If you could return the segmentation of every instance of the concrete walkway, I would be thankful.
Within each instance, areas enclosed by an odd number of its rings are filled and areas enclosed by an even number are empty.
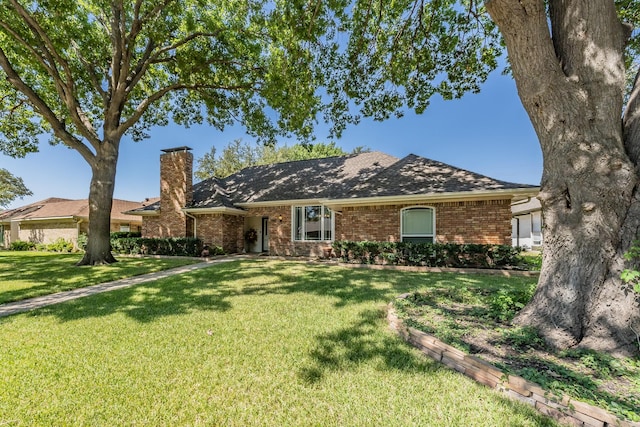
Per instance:
[[[4,304],[0,304],[0,317],[3,317],[40,308],[47,306],[64,302],[95,294],[128,287],[200,269],[209,267],[212,265],[243,259],[255,258],[250,255],[233,255],[226,257],[213,259],[198,263],[161,271],[94,285],[67,291],[42,296]]]

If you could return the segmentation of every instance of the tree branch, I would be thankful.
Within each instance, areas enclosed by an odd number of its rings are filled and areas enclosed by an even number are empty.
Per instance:
[[[165,87],[155,92],[141,102],[130,117],[121,124],[118,128],[118,133],[123,134],[136,123],[153,103],[159,100],[168,93],[181,90],[189,90],[198,91],[203,89],[224,90],[228,91],[237,90],[247,90],[251,89],[255,86],[252,82],[244,85],[233,85],[229,86],[213,85],[199,84],[195,85],[191,85],[180,83],[176,83]]]
[[[33,107],[51,126],[55,136],[62,140],[65,144],[79,152],[88,163],[93,166],[95,160],[95,156],[88,147],[73,135],[66,130],[65,125],[55,114],[33,89],[23,81],[11,65],[3,49],[0,46],[0,66],[6,74],[8,82],[14,86],[17,90],[25,95]]]
[[[108,104],[108,94],[102,87],[102,85],[97,73],[95,72],[96,66],[94,63],[91,63],[83,57],[80,47],[73,39],[71,43],[76,53],[76,54],[87,70],[94,88],[102,98],[104,105]]]
[[[59,96],[66,106],[74,123],[80,132],[94,147],[99,144],[99,140],[93,126],[84,113],[74,95],[76,90],[75,84],[70,67],[66,60],[59,55],[52,41],[36,20],[15,0],[10,1],[19,17],[25,22],[35,37],[42,51],[42,56],[33,49],[28,42],[21,37],[14,38],[34,54],[36,61],[48,63],[44,66],[49,73],[53,81]],[[63,79],[58,70],[56,64],[60,64],[65,74],[65,79]]]

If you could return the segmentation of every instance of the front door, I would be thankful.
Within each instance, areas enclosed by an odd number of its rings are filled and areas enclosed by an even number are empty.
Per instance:
[[[262,221],[262,252],[268,252],[269,247],[268,236],[268,217],[264,217],[263,216]]]

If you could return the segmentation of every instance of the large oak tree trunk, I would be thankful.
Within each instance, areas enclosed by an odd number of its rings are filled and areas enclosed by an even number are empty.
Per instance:
[[[92,165],[92,176],[89,197],[89,219],[88,240],[84,258],[76,265],[93,265],[110,264],[116,261],[111,252],[110,239],[110,223],[118,155],[118,141],[114,142],[104,141],[95,157],[95,161]]]
[[[623,51],[629,30],[618,20],[613,0],[550,0],[548,16],[543,0],[490,0],[486,6],[504,36],[519,95],[539,138],[544,160],[540,197],[545,225],[543,263],[537,291],[531,302],[515,319],[516,323],[536,327],[549,343],[559,349],[577,346],[622,354],[638,353],[636,330],[640,330],[640,308],[638,295],[628,291],[620,279],[624,263],[623,254],[637,235],[640,211],[637,189],[638,179],[637,156],[630,155],[630,147],[639,146],[629,131],[624,133],[621,121],[625,77]],[[638,125],[630,119],[626,125],[629,130]]]

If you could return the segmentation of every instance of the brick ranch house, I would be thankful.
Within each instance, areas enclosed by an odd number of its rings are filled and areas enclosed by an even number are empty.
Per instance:
[[[210,178],[194,185],[192,181],[193,156],[188,146],[162,150],[160,158],[160,201],[124,213],[142,216],[142,237],[199,237],[205,244],[220,246],[227,252],[268,252],[272,255],[320,256],[333,240],[441,242],[492,244],[511,244],[511,202],[535,196],[540,188],[535,186],[505,182],[414,155],[399,159],[380,152],[370,152],[338,157],[280,163],[246,168],[224,179]],[[258,240],[251,244],[245,242],[244,235],[251,227],[257,231]]]
[[[18,240],[46,244],[51,243],[60,238],[70,241],[76,246],[79,234],[87,233],[88,227],[89,205],[87,199],[75,200],[60,198],[50,198],[13,209],[0,212],[0,247],[8,248],[12,242]],[[142,205],[138,202],[114,199],[111,214],[111,231],[140,231],[142,222],[139,216],[127,215],[122,211],[134,209]]]

